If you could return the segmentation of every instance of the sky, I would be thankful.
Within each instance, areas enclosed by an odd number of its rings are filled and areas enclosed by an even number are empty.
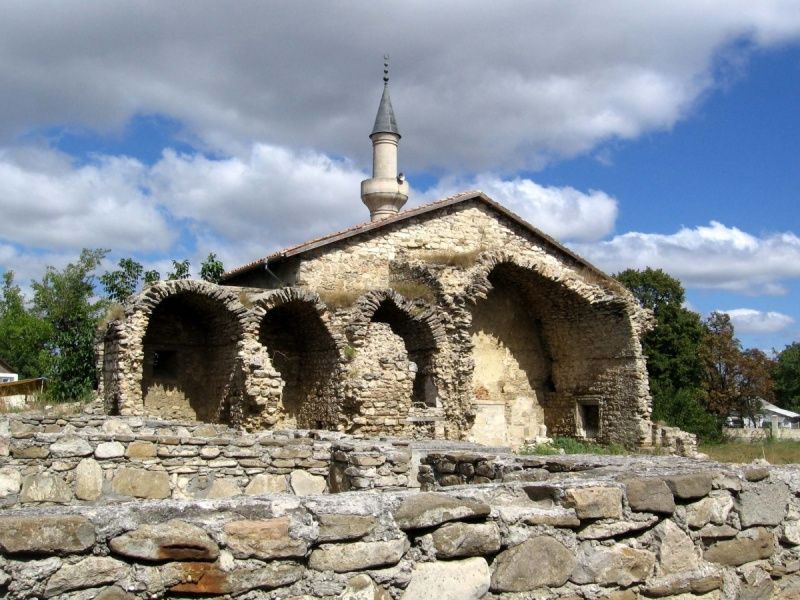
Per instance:
[[[368,137],[380,97],[383,54],[390,54],[391,96],[401,133],[400,164],[412,187],[408,208],[467,189],[480,189],[609,273],[631,268],[660,267],[684,283],[688,306],[706,316],[715,310],[729,312],[744,346],[779,350],[800,338],[800,8],[797,0],[542,1],[324,2],[236,1],[106,2],[5,0],[0,25],[0,272],[10,270],[25,288],[49,266],[64,267],[85,247],[110,249],[104,269],[126,256],[165,273],[174,259],[190,259],[195,274],[210,251],[231,268],[283,248],[369,219],[359,196],[360,180],[370,177],[371,146]]]

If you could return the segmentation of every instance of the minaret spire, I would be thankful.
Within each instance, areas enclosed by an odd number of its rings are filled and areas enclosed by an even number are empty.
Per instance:
[[[389,56],[385,54],[383,77],[384,87],[372,132],[369,136],[373,146],[373,177],[361,182],[361,199],[369,208],[372,221],[382,220],[397,213],[407,201],[409,187],[402,174],[397,172],[397,159],[398,143],[401,137],[397,125],[389,93]]]

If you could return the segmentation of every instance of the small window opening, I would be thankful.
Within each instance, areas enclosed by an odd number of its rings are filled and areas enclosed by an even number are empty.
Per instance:
[[[599,404],[579,404],[578,408],[584,437],[593,439],[598,437],[600,425],[600,417]]]

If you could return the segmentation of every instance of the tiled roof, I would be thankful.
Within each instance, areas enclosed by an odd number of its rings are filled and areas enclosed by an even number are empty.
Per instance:
[[[284,249],[236,268],[223,274],[221,281],[224,282],[239,274],[252,270],[268,263],[274,263],[355,236],[372,231],[434,211],[454,205],[474,200],[480,201],[513,221],[575,261],[604,277],[608,276],[579,256],[508,209],[488,197],[482,191],[472,190],[459,193],[415,208],[400,212],[394,216],[378,221],[364,223]]]

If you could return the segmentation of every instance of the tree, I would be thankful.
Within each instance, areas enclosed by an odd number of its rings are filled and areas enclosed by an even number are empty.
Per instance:
[[[208,257],[201,264],[200,275],[203,280],[213,283],[219,283],[220,280],[224,272],[224,267],[222,262],[217,257],[215,253],[209,253]]]
[[[107,300],[95,300],[95,279],[94,272],[108,251],[98,249],[92,250],[84,249],[77,262],[68,264],[61,272],[49,265],[41,281],[31,283],[34,291],[33,306],[35,314],[45,321],[53,332],[48,344],[52,360],[50,371],[51,382],[48,391],[55,400],[63,401],[83,398],[91,391],[95,382],[94,353],[94,339],[97,325],[106,308]]]
[[[20,377],[24,379],[44,376],[49,372],[50,356],[47,346],[51,333],[49,325],[28,310],[25,305],[25,300],[20,288],[14,284],[14,272],[6,271],[3,275],[3,286],[0,295],[0,356],[11,362]]]
[[[190,263],[188,259],[182,261],[178,261],[173,259],[172,262],[173,267],[173,271],[168,274],[167,277],[168,280],[177,280],[188,279],[190,276],[189,270],[190,268]]]
[[[156,270],[149,270],[145,272],[143,277],[144,281],[144,286],[148,287],[152,285],[160,280],[160,273]]]
[[[772,397],[772,383],[771,379],[772,361],[762,351],[755,349],[742,350],[740,341],[736,338],[733,325],[728,314],[713,311],[705,323],[706,333],[700,354],[704,364],[704,384],[706,391],[706,403],[710,411],[714,413],[720,423],[733,413],[752,420],[761,411],[761,400],[771,401]]]
[[[784,408],[795,411],[800,411],[800,342],[794,342],[785,347],[777,356],[773,371],[774,390],[777,404]]]
[[[143,266],[139,263],[130,258],[122,258],[118,264],[120,268],[117,270],[107,272],[100,276],[100,281],[105,289],[107,295],[112,301],[124,304],[137,292],[143,272]]]
[[[685,294],[681,282],[659,269],[648,268],[642,271],[629,269],[616,275],[617,279],[629,289],[642,306],[653,311],[657,325],[642,337],[643,352],[647,357],[647,366],[653,403],[653,418],[698,434],[707,437],[715,435],[717,429],[715,420],[705,409],[702,403],[703,395],[702,381],[703,367],[699,357],[700,348],[704,333],[701,319],[698,314],[684,308]]]

